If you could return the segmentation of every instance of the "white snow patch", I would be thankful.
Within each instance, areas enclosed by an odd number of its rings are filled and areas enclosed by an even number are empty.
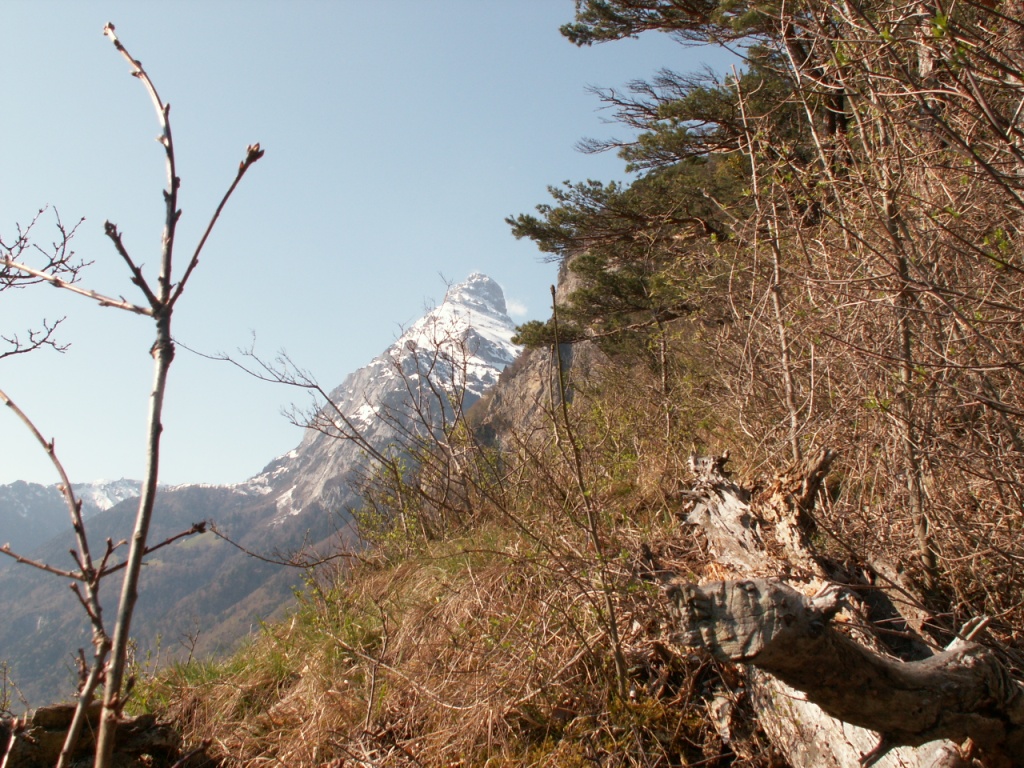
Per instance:
[[[276,500],[276,505],[279,515],[284,516],[293,516],[299,513],[300,510],[295,507],[293,500],[293,494],[296,489],[294,484]]]

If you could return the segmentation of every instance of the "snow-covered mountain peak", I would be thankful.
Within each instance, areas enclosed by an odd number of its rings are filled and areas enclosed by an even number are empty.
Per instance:
[[[269,464],[260,478],[280,496],[277,505],[282,516],[296,514],[366,462],[367,445],[374,451],[391,451],[414,435],[438,429],[455,416],[454,409],[468,409],[497,379],[502,370],[514,361],[521,349],[510,341],[515,332],[500,284],[484,274],[474,272],[464,281],[449,287],[444,301],[408,327],[396,341],[364,367],[351,373],[329,395],[329,402],[316,416],[317,428],[309,429],[296,451]]]
[[[449,287],[444,301],[410,326],[391,348],[377,359],[395,362],[396,358],[418,349],[421,354],[430,350],[441,352],[452,361],[468,362],[470,358],[484,358],[488,366],[497,368],[498,373],[518,355],[520,349],[510,341],[516,329],[508,315],[503,291],[498,283],[486,275],[477,272],[472,274],[465,281]]]
[[[122,478],[114,481],[100,480],[95,482],[76,484],[74,488],[86,507],[90,505],[94,507],[99,511],[104,511],[129,498],[137,497],[141,492],[141,481]]]
[[[478,272],[474,272],[463,282],[450,287],[445,298],[445,303],[458,304],[462,305],[468,309],[503,315],[507,315],[507,307],[503,291],[499,284],[488,276]]]
[[[57,484],[44,485],[19,481],[0,486],[0,543],[11,543],[15,551],[27,553],[50,538],[69,529],[69,516],[66,500]],[[99,481],[92,483],[73,483],[73,489],[82,506],[83,517],[89,518],[109,509],[124,500],[138,496],[141,485],[138,481],[122,479],[115,481]]]

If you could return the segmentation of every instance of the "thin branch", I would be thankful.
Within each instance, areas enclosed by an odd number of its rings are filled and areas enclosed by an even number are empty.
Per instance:
[[[43,255],[45,263],[41,270],[53,276],[63,276],[64,281],[72,283],[77,282],[79,272],[90,263],[82,261],[73,262],[74,252],[68,247],[84,219],[80,219],[70,230],[63,223],[58,212],[54,209],[55,226],[60,235],[60,240],[51,243],[52,251],[47,251],[29,240],[30,235],[48,206],[38,211],[26,228],[16,224],[17,236],[13,243],[9,244],[0,237],[0,251],[7,251],[2,255],[16,262],[21,261],[26,252],[32,252]],[[0,290],[11,288],[19,288],[39,282],[39,277],[12,275],[4,268],[0,272]]]
[[[15,269],[50,283],[56,287],[61,288],[97,301],[100,306],[113,307],[148,316],[154,315],[152,309],[139,306],[122,299],[115,299],[92,290],[80,287],[60,278],[11,259],[6,256],[0,258],[0,265],[10,269]]]
[[[169,119],[170,105],[163,102],[147,72],[143,68],[141,62],[131,56],[116,35],[114,25],[108,22],[103,29],[103,34],[111,39],[114,46],[133,68],[131,74],[142,82],[153,103],[161,129],[161,135],[158,141],[164,148],[167,168],[168,187],[164,194],[166,207],[160,270],[158,278],[160,302],[166,312],[170,307],[166,303],[171,295],[171,276],[173,249],[176,225],[181,213],[177,206],[177,193],[181,182],[176,173],[176,165],[172,134]]]
[[[188,280],[198,263],[201,252],[224,207],[247,170],[264,155],[264,150],[260,150],[260,144],[256,143],[247,147],[247,153],[245,158],[240,164],[235,178],[221,200],[210,220],[180,282],[176,287],[169,301],[169,305],[173,306],[181,295]]]
[[[0,340],[10,345],[10,349],[0,352],[0,360],[10,357],[31,352],[48,346],[61,353],[66,351],[69,345],[58,343],[54,338],[54,334],[57,328],[66,318],[62,317],[51,323],[44,318],[42,322],[43,326],[42,330],[28,329],[28,341],[23,343],[16,333],[12,336],[0,335]]]
[[[247,556],[269,564],[306,569],[316,566],[322,565],[337,559],[355,559],[365,563],[365,558],[354,552],[343,551],[307,562],[303,562],[296,559],[288,560],[262,555],[246,548],[229,537],[218,529],[213,521],[208,521],[207,525],[209,532],[237,549]]]
[[[88,581],[93,575],[93,565],[81,513],[81,501],[75,497],[72,485],[65,469],[56,454],[54,441],[45,439],[34,423],[20,407],[0,388],[0,400],[17,415],[46,453],[61,479],[60,490],[68,505],[72,525],[81,554],[80,565],[82,569],[82,579]]]
[[[49,573],[62,577],[84,582],[85,578],[81,572],[75,572],[57,568],[46,563],[28,558],[18,554],[12,550],[8,542],[0,546],[0,553],[8,556],[20,563],[31,566]]]
[[[126,263],[133,275],[132,282],[141,289],[149,302],[153,311],[157,311],[160,302],[152,291],[139,268],[127,252],[116,225],[107,220],[104,225],[104,231]]]
[[[207,523],[205,522],[194,523],[189,529],[180,532],[169,537],[160,543],[150,546],[146,546],[143,552],[143,556],[148,555],[173,543],[178,540],[192,535],[205,533],[207,529]],[[125,568],[127,564],[127,561],[109,567],[103,566],[98,573],[101,578],[117,572]]]

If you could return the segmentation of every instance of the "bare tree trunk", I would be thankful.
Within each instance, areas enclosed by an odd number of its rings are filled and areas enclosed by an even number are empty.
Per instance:
[[[796,402],[796,387],[791,358],[792,341],[789,337],[783,307],[782,270],[781,266],[782,254],[779,237],[778,210],[773,200],[769,214],[762,202],[762,191],[760,187],[761,140],[755,140],[756,131],[749,123],[745,105],[745,96],[739,88],[739,79],[735,78],[737,97],[744,133],[743,151],[748,157],[750,168],[752,193],[756,214],[753,242],[755,257],[758,250],[758,235],[762,220],[766,222],[770,249],[772,256],[772,274],[769,285],[774,318],[775,332],[778,338],[782,380],[784,385],[785,401],[789,424],[788,435],[792,459],[796,464],[802,460],[800,441],[799,409]]]
[[[901,280],[904,284],[897,297],[900,373],[901,392],[899,397],[902,407],[900,430],[905,462],[909,509],[915,532],[925,585],[928,590],[933,590],[937,584],[938,568],[937,558],[931,538],[930,523],[924,505],[921,461],[914,410],[914,399],[910,390],[913,384],[911,313],[911,300],[907,293],[907,269],[906,258],[901,256],[899,260]]]
[[[133,534],[129,549],[108,666],[105,673],[103,710],[96,747],[95,768],[110,768],[118,723],[121,718],[126,693],[124,682],[131,622],[138,595],[138,587],[158,485],[160,444],[163,427],[161,419],[168,371],[174,356],[174,345],[171,333],[171,320],[174,308],[195,268],[206,242],[224,207],[248,168],[264,156],[259,144],[250,145],[233,181],[219,203],[179,280],[175,283],[173,277],[176,226],[181,214],[178,204],[179,180],[169,117],[169,106],[163,102],[149,76],[138,61],[131,56],[117,37],[113,25],[108,23],[103,31],[132,68],[132,75],[142,82],[154,105],[161,128],[160,142],[166,155],[167,187],[164,193],[165,221],[156,289],[151,288],[139,268],[126,251],[116,227],[107,221],[106,233],[133,274],[133,281],[144,293],[156,326],[155,341],[151,350],[154,361],[154,381],[149,408],[146,471]]]
[[[111,661],[105,674],[104,702],[96,755],[97,765],[109,763],[113,751],[114,741],[124,702],[122,696],[131,621],[138,596],[138,586],[157,489],[161,432],[163,428],[161,418],[168,371],[174,355],[174,349],[170,331],[170,314],[157,320],[158,336],[153,348],[154,364],[154,382],[150,400],[146,473],[125,570],[112,645]]]
[[[586,531],[598,562],[598,570],[605,611],[604,624],[611,643],[616,674],[617,693],[621,698],[626,696],[628,685],[628,672],[618,628],[618,615],[612,595],[606,560],[598,523],[598,512],[590,489],[585,481],[579,443],[569,415],[568,409],[565,373],[559,352],[557,299],[556,288],[552,285],[550,289],[552,301],[552,321],[555,335],[554,346],[557,363],[557,381],[562,424],[569,447],[570,463],[586,517]],[[559,437],[557,421],[554,430],[557,443]]]

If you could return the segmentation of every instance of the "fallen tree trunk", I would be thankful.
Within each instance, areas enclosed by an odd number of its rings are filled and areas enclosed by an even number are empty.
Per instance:
[[[740,578],[701,585],[671,582],[666,593],[678,622],[678,637],[684,645],[705,647],[719,660],[742,663],[761,671],[750,674],[749,693],[765,730],[794,768],[830,766],[928,766],[934,768],[972,765],[970,757],[986,759],[985,766],[1024,765],[1024,691],[992,651],[974,642],[958,641],[944,652],[911,662],[886,656],[863,629],[854,632],[832,620],[843,610],[858,612],[852,595],[835,583],[807,542],[815,495],[835,455],[824,450],[803,465],[782,475],[758,500],[728,478],[723,468],[728,456],[690,461],[697,478],[691,497],[694,506],[686,521],[702,527],[717,559],[730,567]],[[969,756],[957,745],[969,739],[975,754]]]

